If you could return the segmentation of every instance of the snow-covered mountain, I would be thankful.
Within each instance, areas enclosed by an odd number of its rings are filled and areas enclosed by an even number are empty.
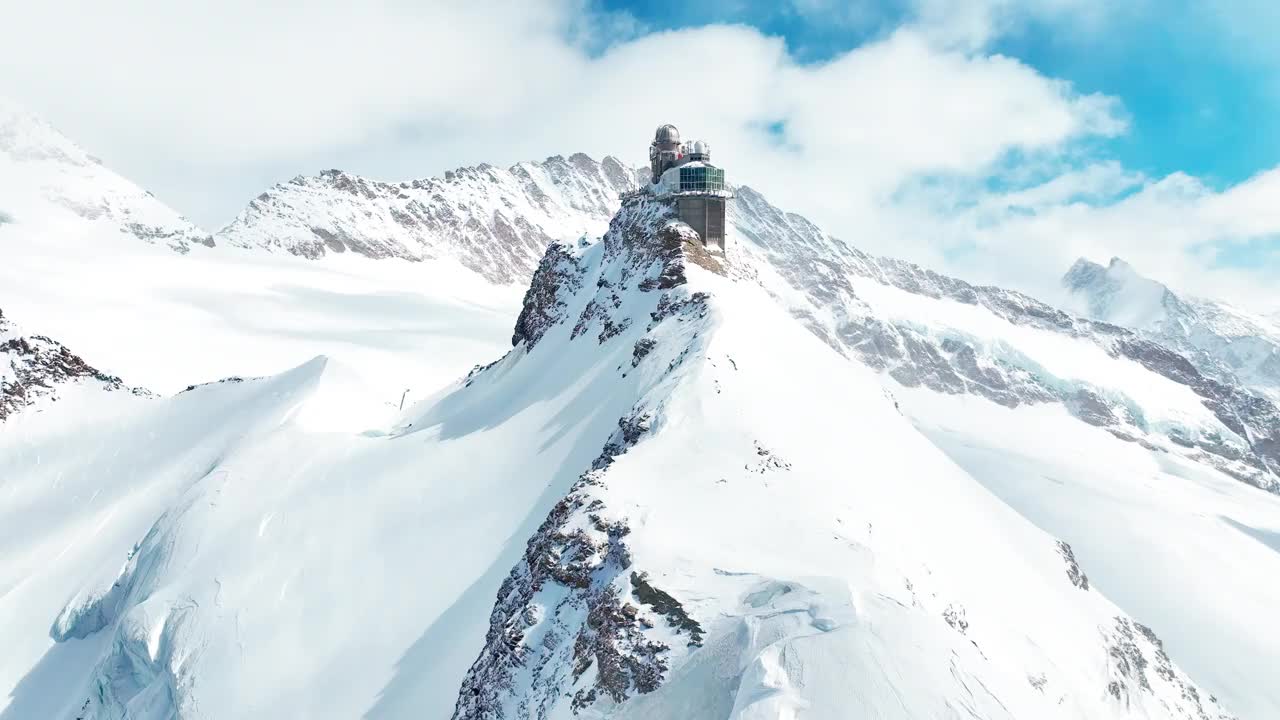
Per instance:
[[[20,602],[67,596],[42,654],[38,629],[5,622],[9,662],[34,668],[16,686],[7,712],[16,717],[620,717],[725,717],[1226,718],[1230,715],[1183,671],[1157,635],[1107,598],[1069,544],[1044,532],[984,488],[898,412],[876,373],[850,363],[799,324],[756,284],[732,280],[661,207],[633,197],[602,241],[551,246],[532,280],[509,354],[391,422],[382,420],[342,369],[320,358],[278,377],[202,386],[142,409],[82,409],[78,456],[51,452],[69,441],[47,412],[25,421],[22,444],[0,436],[0,472],[23,480],[3,507],[27,512],[3,537],[25,559],[79,527],[101,526],[94,542],[44,569],[4,575]]]
[[[416,260],[448,256],[497,283],[522,283],[551,240],[601,233],[616,209],[619,194],[635,188],[634,173],[611,156],[598,163],[582,153],[568,157],[554,156],[540,163],[525,162],[504,170],[486,164],[449,171],[442,177],[390,184],[331,170],[314,177],[299,176],[261,194],[231,223],[217,233],[218,239],[234,246],[284,251],[310,258],[349,251],[374,258],[391,257]]]
[[[975,394],[1009,406],[1050,402],[1064,404],[1077,418],[1135,442],[1153,442],[1166,450],[1194,457],[1257,487],[1280,492],[1280,416],[1275,397],[1253,398],[1238,379],[1184,359],[1195,359],[1186,347],[1126,331],[1116,324],[1082,321],[1022,294],[997,288],[977,288],[900,261],[870,257],[799,216],[780,211],[753,189],[741,187],[730,220],[742,241],[736,276],[763,285],[833,347],[888,374],[898,383],[948,393]],[[331,170],[317,178],[297,178],[262,195],[218,236],[231,246],[285,248],[309,258],[346,246],[371,257],[450,257],[499,284],[527,278],[547,241],[595,234],[617,206],[617,195],[635,184],[635,174],[611,157],[599,162],[581,154],[502,169],[486,166],[459,169],[440,178],[391,185]],[[1127,358],[1157,375],[1168,387],[1141,399],[1132,373],[1114,372],[1115,357]],[[1064,357],[1054,346],[1064,344],[1075,352]],[[324,238],[346,238],[326,246]]]
[[[103,166],[100,162],[46,122],[9,101],[0,98],[0,238],[4,237],[6,224],[43,223],[65,214],[89,221],[97,226],[186,253],[195,245],[213,246],[211,236],[137,186]]]
[[[1141,275],[1130,264],[1114,257],[1106,267],[1081,258],[1069,270],[1062,280],[1072,309],[1093,318],[1133,329],[1186,355],[1204,372],[1219,379],[1237,382],[1280,403],[1280,322],[1276,318],[1247,312],[1222,302],[1179,295],[1163,284]]]
[[[926,387],[940,393],[976,395],[1008,407],[1044,403],[1060,403],[1078,419],[1134,442],[1153,444],[1164,451],[1196,458],[1257,487],[1280,492],[1280,412],[1272,401],[1252,395],[1239,385],[1204,375],[1181,355],[1122,327],[1079,319],[1018,292],[992,287],[978,287],[891,258],[874,258],[827,234],[802,217],[782,212],[749,188],[742,188],[736,202],[735,225],[741,235],[742,273],[763,284],[813,331],[843,353],[884,372],[903,387]]]
[[[56,402],[68,386],[85,385],[106,390],[128,390],[119,378],[108,375],[94,368],[59,342],[40,335],[25,335],[0,309],[0,422],[24,408],[47,402]],[[138,394],[145,394],[144,390],[131,390]]]
[[[0,309],[22,324],[24,334],[54,337],[103,373],[164,394],[219,377],[274,375],[322,352],[359,365],[373,377],[377,391],[386,402],[419,398],[504,347],[524,287],[497,286],[448,257],[416,262],[388,259],[377,263],[351,253],[316,263],[291,255],[217,244],[155,198],[103,166],[40,119],[0,103]]]
[[[186,390],[147,399],[88,380],[63,383],[59,402],[9,416],[0,436],[0,720],[179,718],[570,718],[698,717],[1237,718],[1280,717],[1280,625],[1280,496],[1275,491],[1280,428],[1274,404],[1143,333],[1070,315],[1013,291],[971,285],[896,260],[870,257],[745,187],[737,189],[727,260],[704,254],[686,227],[636,193],[622,164],[576,156],[502,170],[482,167],[400,187],[333,172],[275,187],[219,235],[218,246],[185,256],[133,242],[101,248],[21,232],[1,251],[0,306],[129,382]]]

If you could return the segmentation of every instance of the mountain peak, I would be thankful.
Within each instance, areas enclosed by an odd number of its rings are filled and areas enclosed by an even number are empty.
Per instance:
[[[1145,280],[1130,263],[1117,256],[1112,256],[1105,266],[1084,257],[1077,259],[1063,276],[1062,283],[1069,288],[1082,288],[1095,284],[1105,282],[1114,282],[1119,279],[1135,278]]]
[[[88,154],[73,141],[42,118],[17,104],[0,97],[0,152],[18,161],[52,161],[75,166],[96,165],[100,162]]]
[[[0,100],[0,181],[14,180],[18,184],[0,197],[6,204],[0,212],[12,218],[20,233],[25,218],[72,214],[98,228],[105,228],[155,244],[164,244],[181,253],[187,252],[195,245],[213,246],[212,238],[152,195],[109,169],[42,118],[14,104]]]
[[[1106,267],[1083,258],[1077,260],[1063,277],[1062,282],[1078,306],[1074,308],[1090,317],[1128,327],[1157,327],[1185,313],[1187,309],[1182,301],[1164,285],[1142,275],[1129,263],[1118,257],[1112,257]]]
[[[1266,318],[1254,316],[1223,303],[1210,300],[1182,297],[1160,282],[1147,277],[1121,258],[1113,257],[1105,268],[1084,258],[1078,259],[1061,279],[1068,292],[1069,309],[1094,319],[1129,328],[1182,352],[1208,375],[1229,382],[1239,382],[1274,400],[1280,399],[1280,330]]]
[[[349,251],[374,258],[398,258],[414,261],[449,257],[491,281],[504,284],[523,283],[536,268],[549,242],[602,235],[619,203],[620,195],[635,188],[634,176],[612,156],[598,162],[578,152],[567,159],[556,154],[541,162],[521,162],[505,170],[486,163],[447,171],[443,176],[396,183],[381,182],[335,169],[321,172],[317,178],[298,178],[276,186],[254,199],[217,237],[233,246],[262,248],[313,258]]]
[[[1098,281],[1106,275],[1108,268],[1082,257],[1072,265],[1062,279],[1063,284],[1069,288],[1079,288],[1086,287]]]
[[[526,384],[536,377],[536,406],[559,407],[553,387],[590,398],[591,423],[556,421],[557,433],[612,431],[599,452],[546,514],[496,593],[483,646],[462,681],[452,717],[790,717],[799,714],[927,717],[965,697],[978,717],[1227,717],[1162,652],[1159,639],[1091,590],[1069,547],[1031,526],[1003,524],[1003,505],[986,493],[970,493],[967,478],[934,449],[887,398],[877,376],[847,363],[769,298],[760,284],[702,271],[697,237],[662,204],[637,193],[628,196],[601,242],[553,244],[533,278],[509,354],[473,375],[450,405],[469,411],[500,401],[529,396]],[[1062,688],[1048,698],[1026,679],[1048,667]],[[883,681],[883,667],[923,680],[904,693]],[[1095,662],[1098,657],[1125,657],[1126,668],[1154,667],[1154,672],[1118,671]],[[999,648],[1013,659],[993,665],[980,648]],[[446,421],[443,411],[416,424],[428,428]],[[849,682],[868,689],[850,704]],[[1078,693],[1061,679],[1085,677]],[[999,580],[984,581],[992,567],[1002,568]],[[883,640],[867,643],[864,627]]]

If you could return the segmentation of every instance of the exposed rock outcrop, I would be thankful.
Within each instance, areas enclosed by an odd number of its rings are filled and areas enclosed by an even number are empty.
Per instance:
[[[144,390],[127,388],[120,378],[106,374],[89,365],[84,359],[73,353],[65,346],[45,336],[19,334],[17,327],[6,319],[0,309],[0,421],[43,399],[56,402],[60,386],[74,382],[92,382],[106,390],[127,390],[136,394],[147,394]]]
[[[1018,292],[992,286],[976,286],[896,259],[872,257],[825,233],[801,216],[781,212],[751,188],[740,188],[735,203],[735,227],[748,242],[737,251],[767,265],[808,301],[804,304],[792,303],[793,311],[815,334],[839,351],[885,373],[909,388],[922,386],[941,393],[978,395],[1008,407],[1051,402],[1060,403],[1082,421],[1111,430],[1119,438],[1146,444],[1151,434],[1191,450],[1188,456],[1264,490],[1280,494],[1280,411],[1270,400],[1209,376],[1187,357],[1125,327],[1077,317]],[[861,277],[911,294],[979,307],[1012,324],[1048,331],[1096,344],[1111,356],[1129,358],[1155,373],[1193,390],[1222,425],[1237,438],[1208,434],[1187,438],[1169,429],[1152,427],[1103,389],[1055,378],[1022,358],[994,353],[984,339],[955,334],[941,337],[929,327],[884,317],[860,297],[855,286]]]
[[[219,240],[234,246],[283,251],[310,258],[349,251],[370,257],[418,260],[448,256],[496,283],[524,282],[549,243],[600,232],[619,205],[619,195],[636,187],[632,172],[611,156],[598,162],[580,153],[569,157],[553,156],[540,163],[526,162],[503,169],[484,164],[446,172],[443,177],[396,183],[381,182],[332,169],[313,177],[300,176],[258,195],[238,217],[216,234]]]
[[[1166,653],[1160,640],[1150,628],[1124,617],[1116,617],[1114,628],[1102,628],[1102,635],[1107,648],[1111,680],[1105,689],[1114,701],[1128,707],[1136,695],[1143,693],[1162,698],[1171,716],[1209,720],[1235,720],[1233,716],[1223,710],[1212,696],[1202,697],[1200,692],[1185,674],[1175,667]]]
[[[662,393],[650,391],[618,424],[594,461],[553,509],[527,544],[523,557],[501,586],[482,650],[462,684],[454,714],[457,719],[549,718],[563,701],[574,715],[657,690],[667,673],[669,655],[699,644],[704,631],[675,598],[647,577],[626,543],[631,529],[625,516],[610,508],[602,497],[612,464],[651,432],[662,410]],[[512,342],[532,352],[553,328],[567,328],[566,342],[604,344],[631,329],[631,369],[652,361],[666,363],[666,371],[654,372],[647,386],[658,383],[700,342],[697,331],[664,334],[664,322],[677,325],[706,318],[706,295],[691,295],[685,286],[689,228],[673,220],[667,207],[639,195],[630,196],[591,258],[581,255],[582,249],[556,243],[548,249],[534,276]],[[654,308],[642,331],[626,313],[641,306]],[[684,637],[684,647],[672,648],[669,638]]]

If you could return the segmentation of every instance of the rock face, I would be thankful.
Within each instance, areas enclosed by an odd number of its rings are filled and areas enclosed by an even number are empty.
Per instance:
[[[214,242],[211,236],[131,182],[102,166],[100,162],[44,121],[0,99],[0,178],[13,178],[19,181],[22,192],[0,199],[0,225],[25,223],[30,218],[44,215],[49,205],[95,224],[108,226],[119,232],[153,244],[166,246],[180,253],[188,253],[194,245],[212,246]]]
[[[610,465],[650,431],[656,399],[644,399],[617,421],[617,428],[596,458],[529,540],[523,557],[500,588],[483,649],[464,679],[455,710],[454,718],[549,718],[566,697],[573,715],[625,702],[628,698],[656,690],[666,674],[673,636],[695,647],[703,635],[701,627],[685,613],[679,602],[646,580],[632,558],[626,540],[631,528],[602,498]],[[603,346],[639,320],[631,313],[637,301],[653,308],[645,335],[635,342],[631,371],[643,362],[654,368],[659,382],[698,348],[698,333],[689,329],[706,324],[705,295],[685,291],[687,257],[701,263],[705,254],[691,229],[674,219],[669,208],[640,193],[629,194],[601,243],[600,265],[594,266],[581,255],[582,248],[552,243],[535,271],[512,339],[518,353],[533,352],[550,329],[572,323],[569,341]],[[660,340],[674,325],[683,326],[676,339]],[[575,319],[570,308],[582,306]],[[594,277],[594,292],[585,285]]]
[[[802,217],[780,211],[748,187],[737,193],[735,225],[744,242],[735,249],[750,260],[735,267],[735,273],[760,280],[763,266],[783,281],[772,281],[772,291],[791,305],[793,313],[831,346],[883,372],[905,387],[924,387],[946,394],[975,394],[1009,407],[1040,403],[1060,403],[1084,422],[1108,429],[1119,437],[1140,442],[1155,434],[1168,446],[1186,449],[1189,455],[1259,488],[1280,493],[1279,412],[1271,399],[1251,393],[1237,382],[1208,375],[1186,357],[1143,334],[1113,324],[1080,318],[1015,291],[973,285],[896,259],[872,257],[825,233]],[[1107,356],[1128,358],[1160,376],[1192,390],[1220,427],[1200,432],[1152,423],[1128,401],[1117,401],[1115,388],[1054,375],[1038,362],[980,336],[940,327],[929,317],[891,312],[862,296],[882,285],[910,295],[967,306],[1011,325],[1042,331],[1101,349]]]
[[[1064,275],[1062,282],[1069,295],[1071,309],[1092,318],[1129,328],[1186,356],[1204,374],[1223,383],[1242,385],[1252,392],[1263,395],[1274,403],[1280,402],[1280,323],[1275,318],[1249,313],[1222,302],[1179,295],[1165,285],[1143,276],[1121,258],[1113,258],[1106,267],[1081,258]]]
[[[47,337],[36,335],[22,335],[14,324],[7,320],[0,309],[0,422],[17,412],[42,400],[56,401],[61,387],[65,384],[79,382],[96,384],[105,390],[130,390],[136,394],[146,391],[127,389],[120,379],[98,371],[61,344]]]
[[[460,683],[454,720],[538,718],[789,717],[803,709],[817,716],[948,717],[965,707],[966,717],[1008,720],[1021,717],[1156,717],[1224,720],[1231,717],[1175,666],[1152,631],[1116,611],[1091,585],[1069,544],[1036,534],[1030,555],[1041,568],[1031,575],[994,554],[1024,552],[1005,535],[989,548],[972,531],[939,529],[922,556],[897,554],[900,542],[914,543],[932,523],[876,495],[903,490],[902,500],[925,514],[909,481],[859,478],[885,471],[862,430],[799,410],[824,388],[848,411],[847,421],[884,427],[895,411],[845,397],[845,383],[809,363],[815,354],[844,362],[797,327],[795,336],[774,334],[791,319],[748,302],[763,294],[748,282],[728,283],[702,270],[697,250],[666,208],[637,194],[628,198],[601,243],[591,246],[552,245],[535,271],[508,357],[471,375],[473,383],[500,383],[519,363],[547,356],[608,355],[621,391],[638,395],[594,460],[547,514],[498,590],[481,651]],[[889,277],[920,292],[964,294],[969,287],[910,268],[869,263]],[[810,524],[847,500],[868,514],[813,533]],[[859,449],[827,466],[812,454],[839,436]],[[1005,568],[998,586],[974,581],[952,562]],[[994,609],[1016,595],[1017,621]],[[900,464],[915,456],[901,448],[882,450]],[[799,427],[782,435],[764,417]],[[951,493],[964,485],[954,478],[937,486]],[[939,548],[960,546],[964,552],[944,559]],[[770,577],[763,566],[803,577]],[[963,516],[965,511],[940,500],[944,512]],[[793,354],[763,348],[777,341]],[[838,489],[862,483],[847,499]],[[801,376],[777,380],[782,367]],[[1020,299],[990,299],[1001,308]],[[716,267],[729,275],[745,268]]]
[[[611,156],[598,162],[580,153],[569,157],[553,156],[540,163],[526,162],[504,169],[484,164],[448,172],[442,177],[391,184],[328,169],[315,177],[297,177],[260,194],[234,221],[217,233],[218,240],[234,246],[283,251],[311,258],[349,251],[375,258],[393,257],[411,260],[450,257],[496,283],[523,283],[550,241],[575,238],[585,233],[599,234],[619,205],[619,195],[635,188],[634,174]]]

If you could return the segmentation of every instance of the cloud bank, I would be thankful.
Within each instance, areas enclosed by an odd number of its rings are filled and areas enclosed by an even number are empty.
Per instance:
[[[1257,267],[1221,266],[1224,251],[1280,233],[1277,173],[1219,191],[1185,175],[1149,179],[1099,157],[1098,141],[1128,131],[1121,100],[1082,92],[1019,61],[989,52],[990,41],[1030,17],[1085,25],[1105,22],[1103,5],[1091,0],[1036,0],[1032,2],[915,0],[898,24],[845,53],[819,63],[801,63],[783,40],[742,24],[650,32],[625,13],[605,13],[581,0],[498,0],[354,3],[325,0],[170,2],[127,0],[118,3],[28,3],[5,10],[5,42],[0,44],[0,87],[46,116],[104,160],[209,228],[219,226],[267,184],[332,166],[388,179],[412,178],[478,162],[500,164],[580,151],[641,163],[652,127],[673,121],[689,135],[707,138],[733,180],[751,185],[869,251],[901,256],[980,281],[999,282],[1046,295],[1075,256],[1123,256],[1148,273],[1193,291],[1264,305],[1278,265],[1275,256],[1256,252]],[[820,14],[824,3],[809,1],[796,8]]]

